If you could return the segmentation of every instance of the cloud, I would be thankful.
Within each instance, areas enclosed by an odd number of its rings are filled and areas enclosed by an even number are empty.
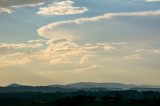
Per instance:
[[[40,39],[36,39],[38,40],[29,40],[28,43],[44,43],[48,40]]]
[[[94,17],[86,18],[81,18],[74,20],[61,21],[57,22],[51,23],[45,26],[43,26],[37,30],[38,33],[41,37],[49,39],[66,38],[70,38],[75,39],[75,35],[72,32],[72,31],[65,29],[67,28],[61,28],[67,25],[77,25],[82,24],[88,22],[94,22],[104,20],[110,19],[116,17],[136,17],[153,16],[160,16],[160,10],[156,10],[154,11],[150,11],[134,12],[129,12],[113,13],[106,13],[106,14]]]
[[[58,40],[53,39],[51,40],[50,40],[46,43],[50,45],[51,44],[57,44],[69,41],[66,39],[56,39]]]
[[[40,6],[44,4],[44,2],[41,3],[31,4],[20,5],[16,6],[12,6],[10,7],[14,9],[26,7],[31,7]]]
[[[74,42],[68,40],[62,39],[58,39],[60,40],[52,40],[47,43],[49,44],[47,48],[44,52],[48,55],[50,56],[51,62],[52,63],[60,64],[63,63],[70,64],[72,63],[79,64],[80,58],[84,55],[89,54],[93,54],[88,50],[84,49],[84,46],[86,45],[80,45]]]
[[[1,8],[0,6],[0,13],[6,13],[10,14],[14,11],[11,9],[5,8]]]
[[[1,12],[10,13],[11,14],[14,10],[14,8],[17,8],[29,6],[34,6],[39,5],[44,2],[48,0],[0,0],[0,14]]]
[[[136,52],[139,53],[143,54],[141,53],[145,54],[149,54],[153,55],[154,54],[158,54],[159,56],[160,52],[160,49],[137,49]]]
[[[102,52],[102,54],[106,54],[108,52],[114,51],[118,49],[117,47],[120,46],[125,46],[120,44],[122,43],[118,43],[115,45],[113,45],[109,43],[104,43],[86,44],[79,44],[75,42],[67,40],[68,39],[61,39],[57,40],[51,40],[47,42],[48,46],[46,50],[44,50],[45,54],[48,55],[51,61],[50,63],[57,64],[62,64],[60,63],[67,64],[87,64],[85,63],[91,60],[89,59],[93,59],[97,56],[100,56]]]
[[[14,43],[16,44],[12,43],[0,43],[0,55],[7,55],[14,54],[18,52],[18,53],[21,52],[25,52],[23,51],[27,52],[36,51],[43,48],[45,45],[44,41],[42,44],[42,42],[38,42],[38,40],[34,42],[32,40],[26,43]]]
[[[37,14],[42,15],[62,15],[77,14],[81,14],[89,10],[85,7],[75,7],[73,6],[74,2],[70,0],[65,0],[67,1],[53,2],[53,4],[51,4],[46,7],[41,7],[39,11],[38,10]]]
[[[140,60],[144,58],[143,57],[137,54],[133,54],[135,55],[125,56],[122,58],[125,60],[132,60],[130,61],[134,60],[132,61],[136,60]]]
[[[114,51],[117,49],[117,45],[119,45],[124,46],[120,44],[122,43],[118,43],[115,45],[108,43],[104,43],[86,44],[79,44],[75,42],[66,39],[48,40],[47,42],[42,39],[38,40],[31,40],[27,42],[29,43],[23,44],[0,44],[0,50],[8,50],[8,52],[1,55],[0,56],[0,61],[3,62],[3,66],[13,65],[20,64],[24,64],[35,61],[43,62],[44,61],[49,64],[70,64],[83,65],[87,63],[88,65],[88,61],[90,61],[96,59],[97,56],[101,56],[101,53],[106,54],[107,52]],[[43,44],[43,48],[41,49],[36,49],[42,46]],[[21,60],[26,61],[24,62],[18,62]]]
[[[87,60],[88,62],[88,59],[89,55],[85,55],[81,58],[80,63],[80,64],[84,64]]]
[[[10,50],[11,49],[25,49],[34,48],[38,48],[44,46],[40,43],[30,44],[21,43],[23,44],[10,44],[4,43],[0,43],[0,49],[6,49]]]
[[[44,2],[47,0],[0,0],[0,7],[6,7],[17,6],[26,5],[30,5]]]
[[[65,39],[51,39],[53,40],[48,40],[46,43],[46,48],[40,51],[38,52],[40,53],[35,53],[35,55],[29,57],[36,57],[34,58],[44,57],[40,59],[44,60],[43,59],[48,61],[51,64],[78,64],[76,65],[88,64],[89,62],[90,61],[96,59],[97,56],[101,56],[101,52],[103,54],[107,54],[105,53],[115,51],[120,47],[127,46],[125,45],[129,43],[125,43],[124,45],[124,42],[106,43],[100,43],[88,44],[90,43],[83,44],[79,44],[73,41],[72,41]],[[31,52],[30,56],[32,54]]]
[[[80,72],[89,71],[102,71],[103,70],[103,66],[99,65],[90,65],[92,66],[88,66],[83,68],[75,69],[76,72]]]
[[[5,55],[1,56],[0,54],[0,68],[11,66],[16,65],[22,65],[30,62],[30,60],[25,53],[22,53],[19,52],[11,54],[7,55]]]
[[[38,61],[39,63],[43,61],[44,62],[48,62],[50,58],[49,59],[48,55],[44,55],[46,54],[42,51],[40,50],[33,51],[35,50],[31,51],[26,51],[20,50],[22,51],[16,51],[12,53],[13,52],[6,54],[0,55],[0,68],[4,68],[10,66],[12,66],[25,65],[33,62],[34,63]]]
[[[111,42],[111,44],[109,43],[96,43],[95,45],[93,44],[86,43],[88,44],[85,44],[84,48],[85,50],[96,51],[108,51],[117,49],[116,48],[114,45],[113,47]]]
[[[81,61],[80,59],[80,64],[85,64],[89,61],[91,61],[88,59],[94,59],[92,58],[97,57],[97,54],[93,55],[90,54],[82,56]]]
[[[50,4],[46,7],[40,7],[38,12],[37,13],[37,14],[42,15],[62,15],[77,14],[81,14],[89,10],[85,7],[76,7],[72,5],[76,2],[74,2],[70,0],[52,0],[52,4]],[[48,1],[50,0],[0,0],[0,13],[7,13],[11,14],[15,9],[25,7],[30,7],[39,6],[43,5],[46,1]],[[49,3],[51,2],[47,2]]]
[[[160,2],[160,0],[144,0],[147,2]]]
[[[158,54],[160,55],[160,49],[156,49],[158,50],[153,50],[152,49],[153,53]]]

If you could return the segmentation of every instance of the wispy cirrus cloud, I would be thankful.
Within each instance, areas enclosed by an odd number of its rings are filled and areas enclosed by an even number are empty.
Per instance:
[[[160,49],[139,49],[135,50],[134,54],[123,56],[123,60],[136,61],[143,60],[144,59],[151,58],[152,56],[152,58],[157,55],[160,55]]]
[[[37,51],[38,49],[42,49],[44,47],[45,43],[46,42],[39,42],[42,40],[34,40],[36,41],[32,40],[30,41],[29,41],[25,43],[0,43],[0,55],[5,55],[3,56],[7,55],[14,54],[18,52],[18,53],[21,52],[28,51],[26,52]]]
[[[9,49],[7,50],[12,49],[23,49],[34,48],[38,48],[44,46],[40,43],[30,44],[24,44],[26,43],[22,44],[10,44],[4,43],[0,43],[0,49]]]
[[[137,49],[136,51],[137,53],[150,54],[158,54],[159,56],[160,52],[160,49]]]
[[[74,70],[74,71],[79,72],[84,72],[87,71],[85,72],[90,71],[102,71],[104,67],[100,65],[91,65],[91,66],[80,68]]]
[[[123,56],[123,60],[129,60],[133,61],[138,60],[142,60],[143,58],[141,55],[137,54],[132,54],[134,55]]]

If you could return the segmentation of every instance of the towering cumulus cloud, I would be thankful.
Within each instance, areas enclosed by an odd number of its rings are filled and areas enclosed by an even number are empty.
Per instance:
[[[135,17],[152,16],[160,16],[160,10],[155,10],[157,11],[150,11],[134,12],[129,12],[113,13],[107,13],[103,15],[93,17],[89,18],[81,18],[74,20],[62,21],[49,24],[45,26],[43,26],[37,30],[38,34],[43,37],[48,39],[67,38],[74,38],[74,36],[71,31],[64,29],[60,29],[60,27],[67,25],[76,25],[88,22],[94,22],[102,20],[110,19],[114,17]]]

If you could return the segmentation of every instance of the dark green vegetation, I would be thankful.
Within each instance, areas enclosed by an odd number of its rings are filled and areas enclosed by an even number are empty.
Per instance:
[[[152,91],[147,91],[139,92],[135,90],[129,90],[125,91],[91,91],[93,92],[88,91],[84,91],[68,92],[62,92],[48,93],[28,92],[14,93],[0,93],[0,106],[160,106],[160,92]]]

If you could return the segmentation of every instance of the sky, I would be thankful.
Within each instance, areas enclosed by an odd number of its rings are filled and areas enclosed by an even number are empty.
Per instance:
[[[65,84],[79,82],[112,82],[130,84],[160,85],[160,9],[160,0],[0,0],[0,86],[4,86],[13,83],[29,85],[40,85],[61,84]]]

